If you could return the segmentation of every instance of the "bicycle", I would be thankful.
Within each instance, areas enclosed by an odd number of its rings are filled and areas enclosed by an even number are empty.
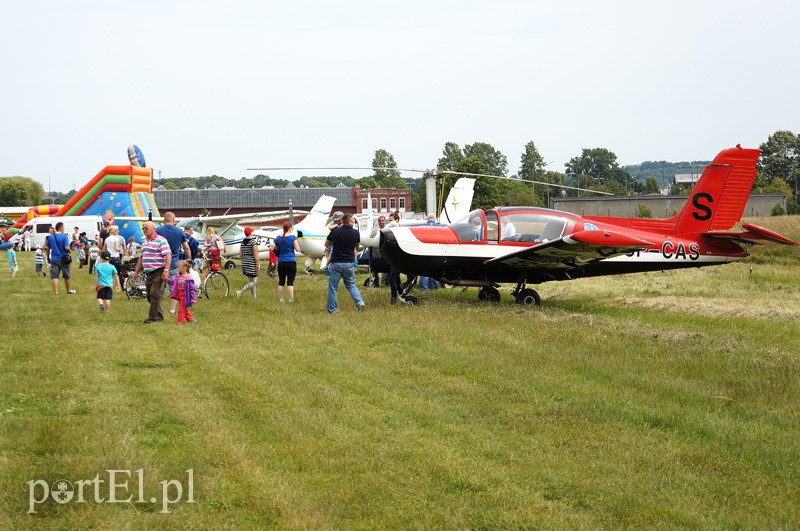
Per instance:
[[[220,271],[220,256],[207,256],[206,259],[208,262],[208,274],[202,282],[201,290],[207,299],[221,299],[227,297],[230,291],[229,281],[225,275]]]

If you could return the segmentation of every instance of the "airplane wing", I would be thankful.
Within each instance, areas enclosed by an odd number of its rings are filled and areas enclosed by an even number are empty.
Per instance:
[[[289,209],[279,211],[271,211],[248,213],[211,216],[202,216],[197,218],[193,218],[201,221],[205,223],[226,222],[266,222],[286,218],[290,213]],[[294,215],[306,215],[310,213],[309,211],[293,210]]]
[[[584,230],[565,236],[561,238],[530,247],[523,248],[516,252],[487,260],[486,264],[499,263],[512,267],[522,269],[561,269],[579,266],[589,263],[649,248],[653,243],[623,234],[606,231],[588,231]]]

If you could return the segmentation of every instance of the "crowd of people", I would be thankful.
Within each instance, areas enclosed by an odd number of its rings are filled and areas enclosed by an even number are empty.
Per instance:
[[[69,237],[62,222],[57,222],[45,240],[44,248],[38,244],[34,250],[35,275],[50,276],[54,295],[59,295],[62,279],[67,295],[77,294],[72,287],[73,258],[80,269],[87,267],[89,274],[94,276],[96,302],[101,313],[110,313],[114,293],[123,291],[125,279],[130,275],[144,274],[146,296],[149,306],[146,324],[164,321],[164,298],[169,297],[169,314],[176,314],[177,323],[198,322],[190,309],[196,302],[201,283],[214,270],[219,270],[225,247],[224,240],[209,226],[201,242],[195,239],[193,227],[176,227],[174,213],[166,212],[162,226],[149,221],[142,223],[143,242],[139,243],[133,235],[126,241],[119,233],[119,227],[110,221],[104,222],[101,231],[90,240],[77,226]],[[354,215],[336,212],[325,245],[325,272],[328,276],[327,311],[333,315],[338,309],[338,288],[342,282],[359,312],[367,308],[354,279],[361,233],[354,227]],[[280,303],[295,301],[294,284],[297,272],[296,252],[300,250],[292,225],[286,222],[270,247],[269,275],[278,277],[277,296]],[[234,293],[238,299],[249,293],[254,300],[261,267],[257,238],[252,227],[246,227],[239,251],[241,270],[247,282]],[[403,302],[399,271],[392,270],[385,277],[391,291],[390,303]],[[14,278],[20,269],[15,245],[7,249],[10,275]],[[378,218],[379,228],[399,226],[399,215],[391,212],[388,225],[384,216]],[[420,290],[434,290],[439,286],[434,279],[421,278]],[[17,245],[30,251],[30,240],[22,236]],[[204,254],[208,265],[202,279],[197,272],[202,267]],[[429,217],[428,223],[436,224],[435,217]]]

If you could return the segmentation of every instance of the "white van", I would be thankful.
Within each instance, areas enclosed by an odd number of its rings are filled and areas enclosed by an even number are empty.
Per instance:
[[[67,216],[37,217],[27,222],[25,227],[31,227],[30,229],[32,236],[32,249],[39,245],[43,248],[45,247],[45,240],[49,233],[50,226],[55,226],[58,222],[64,223],[64,232],[71,241],[75,226],[79,228],[79,232],[86,232],[86,237],[91,241],[95,239],[99,233],[102,227],[102,218],[98,215],[88,215],[86,216]]]

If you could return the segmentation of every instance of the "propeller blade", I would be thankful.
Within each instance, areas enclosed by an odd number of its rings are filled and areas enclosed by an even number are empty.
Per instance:
[[[615,195],[612,193],[575,187],[532,180],[485,174],[481,174],[444,170],[442,170],[438,173],[450,174],[474,177],[487,177],[499,179],[511,180],[517,182],[525,182],[561,188],[588,192],[605,195]]]

